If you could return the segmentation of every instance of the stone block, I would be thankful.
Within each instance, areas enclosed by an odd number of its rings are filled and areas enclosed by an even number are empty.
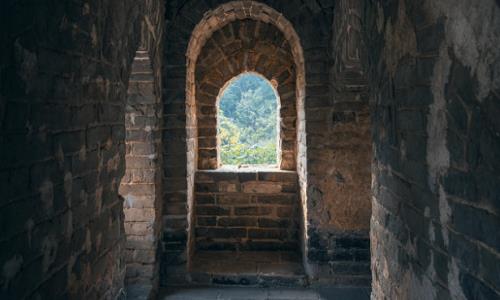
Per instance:
[[[252,227],[257,226],[257,218],[245,217],[219,217],[217,223],[218,226],[227,227]]]
[[[275,182],[291,182],[293,183],[297,181],[298,177],[296,172],[287,172],[281,171],[283,172],[259,172],[257,173],[259,182],[260,181]]]
[[[262,228],[287,228],[291,225],[291,221],[288,219],[277,219],[263,218],[259,218],[258,221],[258,226]]]
[[[222,228],[202,227],[196,228],[196,233],[197,237],[217,238],[224,239],[232,239],[247,238],[247,229],[243,228]]]
[[[218,195],[217,204],[222,205],[242,205],[249,204],[251,200],[251,198],[249,195],[243,194],[238,193],[232,194],[223,193],[223,194]]]
[[[196,200],[195,200],[197,205],[211,204],[215,204],[217,196],[214,194],[203,194],[197,193],[196,196]],[[226,203],[222,203],[221,201],[217,201],[217,204],[228,204]]]
[[[288,218],[293,217],[294,213],[294,209],[291,207],[277,207],[277,216],[283,218]]]
[[[272,239],[283,240],[287,238],[289,233],[285,230],[277,229],[249,229],[248,232],[248,237],[252,239]]]
[[[197,222],[197,226],[216,226],[217,224],[217,217],[213,216],[214,217],[198,217],[196,218]]]
[[[282,185],[278,183],[270,182],[246,182],[242,184],[242,191],[245,193],[259,193],[263,194],[276,193],[280,193],[282,190]]]
[[[235,207],[234,210],[235,215],[240,216],[253,216],[268,215],[272,213],[273,209],[270,207],[264,207],[248,206],[246,207]]]
[[[196,210],[197,215],[214,216],[228,216],[230,213],[230,209],[220,206],[198,206],[197,205]]]
[[[278,195],[270,195],[260,196],[262,195],[257,196],[257,202],[261,204],[265,204],[284,205],[297,205],[298,203],[297,195],[295,194],[280,194]]]

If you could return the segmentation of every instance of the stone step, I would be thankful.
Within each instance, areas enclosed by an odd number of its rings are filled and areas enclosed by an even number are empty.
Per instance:
[[[270,287],[304,287],[308,285],[307,275],[291,275],[251,274],[234,274],[214,273],[214,274],[199,272],[194,272],[190,274],[191,278],[191,282],[193,285],[204,286],[218,286],[222,287],[226,286],[251,287],[267,288]]]
[[[202,286],[235,286],[258,287],[303,287],[308,285],[307,277],[304,272],[300,257],[297,253],[281,251],[243,251],[239,252],[223,251],[203,251],[197,253],[193,259],[193,266],[191,274],[190,272],[192,284]]]
[[[149,58],[149,54],[147,50],[137,50],[136,53],[136,58]]]

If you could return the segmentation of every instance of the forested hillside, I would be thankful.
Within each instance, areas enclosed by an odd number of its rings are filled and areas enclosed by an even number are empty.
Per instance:
[[[219,123],[218,128],[220,141],[221,161],[223,165],[264,164],[277,164],[277,110],[278,102],[274,90],[267,80],[253,74],[244,74],[235,79],[223,92],[219,105],[218,117]]]

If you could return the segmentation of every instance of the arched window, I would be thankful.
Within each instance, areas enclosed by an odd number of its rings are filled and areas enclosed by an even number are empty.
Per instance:
[[[218,103],[218,123],[217,127],[219,159],[221,166],[233,166],[256,165],[277,166],[279,159],[279,141],[278,136],[279,124],[278,120],[279,102],[276,90],[268,80],[254,73],[245,73],[230,80],[221,91]]]

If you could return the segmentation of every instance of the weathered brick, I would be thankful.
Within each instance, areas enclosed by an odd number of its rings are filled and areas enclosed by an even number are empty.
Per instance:
[[[216,226],[217,224],[217,217],[213,216],[215,217],[197,217],[197,226]]]
[[[277,210],[277,216],[283,218],[287,218],[292,217],[294,213],[294,209],[291,207],[278,207]]]
[[[217,200],[217,204],[222,205],[232,205],[249,204],[251,199],[251,197],[247,195],[243,194],[230,194],[224,193],[219,195]]]
[[[201,194],[197,193],[196,196],[196,200],[195,200],[197,205],[211,204],[215,204],[216,200],[216,195],[212,194]],[[222,203],[219,199],[217,202],[219,204],[224,204],[226,203]]]
[[[293,205],[298,204],[297,197],[296,195],[284,194],[279,194],[281,195],[264,196],[258,195],[257,198],[258,203],[265,204],[286,205]]]
[[[202,215],[221,216],[225,216],[230,214],[230,209],[226,208],[227,207],[215,206],[198,206],[197,205],[196,210],[197,215]]]
[[[259,218],[258,221],[258,226],[262,228],[287,228],[289,227],[291,222],[290,221],[289,219],[275,219],[263,218]]]
[[[235,215],[251,215],[249,216],[258,215],[267,215],[271,214],[273,210],[272,209],[271,207],[254,207],[250,206],[248,207],[235,207],[234,210]]]
[[[219,226],[228,227],[248,227],[257,226],[257,218],[239,217],[233,218],[232,216],[231,218],[225,217],[220,217],[217,222],[218,227]]]
[[[270,182],[246,182],[242,184],[242,191],[245,193],[262,193],[266,194],[273,193],[280,193],[282,190],[282,184],[278,183]]]
[[[250,229],[249,228],[248,233],[249,238],[258,239],[276,239],[280,240],[285,239],[287,238],[288,234],[286,230],[274,229]]]
[[[243,238],[247,236],[247,230],[243,228],[221,228],[199,227],[197,228],[196,229],[196,235],[211,238],[221,238],[232,239]]]

